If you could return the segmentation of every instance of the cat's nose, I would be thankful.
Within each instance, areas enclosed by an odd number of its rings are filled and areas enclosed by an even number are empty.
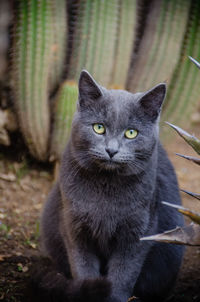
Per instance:
[[[107,148],[105,149],[108,154],[110,158],[113,158],[115,154],[119,153],[118,152],[118,150],[117,149]]]

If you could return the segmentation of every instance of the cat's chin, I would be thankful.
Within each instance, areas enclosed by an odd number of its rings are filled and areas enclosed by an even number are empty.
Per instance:
[[[120,170],[118,169],[122,168],[120,164],[111,160],[106,160],[108,161],[101,162],[101,166],[104,167],[105,170],[113,170],[111,171],[116,170]]]
[[[124,176],[139,175],[144,172],[142,169],[135,168],[135,169],[130,168],[127,164],[114,161],[110,160],[106,160],[108,161],[102,161],[96,162],[96,163],[102,171],[115,173],[118,175]]]
[[[112,172],[117,174],[120,175],[127,175],[131,174],[127,166],[124,164],[111,160],[106,160],[104,161],[100,161],[96,162],[100,169],[108,172]]]
[[[101,158],[96,158],[91,160],[89,156],[87,160],[83,160],[80,156],[77,160],[77,162],[79,167],[87,170],[92,172],[95,171],[95,174],[99,169],[99,172],[110,172],[113,174],[124,176],[137,175],[141,174],[143,171],[143,169],[138,169],[136,166],[134,169],[130,167],[127,163],[114,160],[110,160]]]

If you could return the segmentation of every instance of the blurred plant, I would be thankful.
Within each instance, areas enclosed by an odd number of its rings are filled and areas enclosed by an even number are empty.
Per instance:
[[[2,223],[0,220],[0,232],[2,232],[2,235],[6,237],[7,239],[9,236],[9,234],[11,230],[11,227],[10,226],[5,224],[6,223]]]

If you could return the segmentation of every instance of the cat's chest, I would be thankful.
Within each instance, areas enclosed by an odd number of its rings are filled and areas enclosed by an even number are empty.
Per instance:
[[[118,178],[113,175],[110,177],[98,177],[98,175],[95,177],[86,179],[82,177],[73,182],[72,186],[68,185],[68,188],[66,188],[66,193],[70,198],[73,202],[73,205],[82,208],[82,204],[89,211],[93,209],[95,211],[101,211],[105,208],[107,214],[114,214],[123,209],[137,208],[138,203],[144,203],[148,200],[152,198],[155,190],[155,181],[149,177],[145,177],[138,179],[135,177],[122,177]]]
[[[134,228],[137,233],[138,231],[138,226],[142,226],[144,217],[148,216],[148,207],[149,199],[151,194],[150,193],[147,199],[147,194],[144,194],[144,187],[133,182],[123,181],[121,183],[111,179],[101,181],[94,178],[92,182],[85,181],[79,182],[79,188],[71,191],[70,198],[71,215],[73,216],[74,229],[78,233],[87,230],[90,236],[102,242],[106,242],[121,230],[128,227],[131,229],[127,230],[134,233]]]

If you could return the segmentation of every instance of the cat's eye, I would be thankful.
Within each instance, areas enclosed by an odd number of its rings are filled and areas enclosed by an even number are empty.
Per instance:
[[[98,134],[104,134],[105,132],[105,128],[103,124],[101,124],[95,123],[97,124],[93,124],[93,130]]]
[[[133,139],[138,135],[138,131],[134,129],[127,129],[125,132],[125,137],[129,139]]]

